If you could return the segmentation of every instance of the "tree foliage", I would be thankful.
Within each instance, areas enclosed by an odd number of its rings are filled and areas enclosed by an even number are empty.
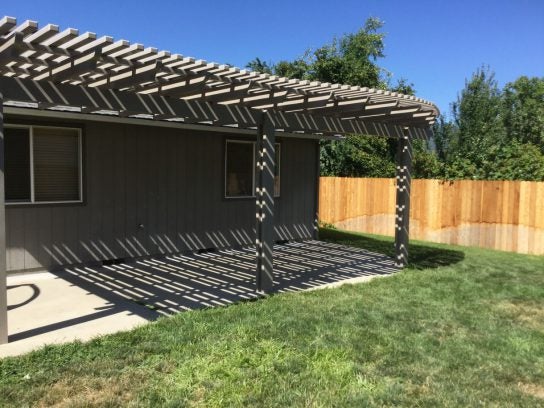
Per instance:
[[[393,177],[395,173],[395,165],[391,158],[391,147],[389,142],[386,138],[381,138],[358,135],[348,135],[345,140],[327,142],[322,144],[321,149],[321,174],[325,176],[358,177]]]
[[[378,60],[384,57],[384,42],[385,34],[381,31],[384,23],[376,18],[369,18],[357,32],[344,35],[314,50],[307,50],[303,56],[290,61],[283,60],[273,64],[257,58],[247,64],[248,68],[259,72],[276,74],[284,77],[363,86],[391,90],[411,95],[415,94],[414,85],[404,78],[400,78],[395,84],[391,85],[391,74],[378,65]],[[383,177],[394,177],[395,163],[394,157],[396,148],[395,141],[364,135],[350,135],[343,142],[321,142],[321,171],[323,175]],[[415,160],[421,164],[432,159],[426,151],[425,156],[418,160],[419,149]],[[426,166],[420,165],[421,171]]]
[[[386,88],[388,76],[386,71],[377,64],[378,59],[384,57],[384,34],[380,32],[384,23],[376,18],[368,18],[360,30],[355,33],[347,34],[339,38],[334,38],[331,43],[322,46],[314,50],[307,50],[303,56],[292,61],[282,60],[275,64],[265,63],[257,57],[246,65],[253,70],[266,73],[272,73],[290,78],[314,80],[325,82],[346,84],[373,87]]]
[[[272,74],[273,72],[274,67],[272,64],[265,61],[257,57],[253,60],[246,64],[246,67],[253,71],[259,72],[267,74]]]
[[[503,96],[504,124],[511,138],[523,143],[531,143],[539,147],[544,154],[544,78],[530,78],[522,76],[515,81],[506,85]]]
[[[480,68],[473,75],[471,79],[467,81],[457,101],[452,104],[454,122],[458,130],[456,140],[452,141],[451,147],[455,148],[457,152],[475,163],[480,164],[486,154],[487,149],[504,138],[504,126],[501,116],[501,94],[493,73],[487,68]]]
[[[447,121],[443,115],[439,115],[436,120],[435,124],[433,126],[433,133],[434,151],[438,158],[442,162],[446,162],[452,151],[454,145],[457,143],[456,136],[457,129],[452,121]]]
[[[481,67],[467,80],[457,99],[452,105],[452,121],[440,116],[434,126],[434,138],[430,141],[414,141],[413,176],[423,178],[447,178],[544,180],[544,78],[530,78],[523,76],[501,89],[489,67]],[[384,55],[384,43],[383,22],[376,18],[369,18],[357,32],[342,36],[314,50],[307,50],[302,56],[291,61],[284,60],[273,63],[256,58],[246,65],[252,70],[293,78],[380,88],[413,95],[415,91],[414,85],[402,77],[392,86],[391,81],[392,75],[377,64]],[[363,135],[351,135],[341,142],[321,142],[321,171],[323,175],[374,177],[390,177],[394,176],[396,141]]]
[[[448,178],[527,180],[544,180],[544,78],[528,78],[523,76],[508,84],[501,90],[494,79],[493,73],[489,69],[481,68],[474,73],[452,106],[453,121],[446,121],[441,117],[435,126],[435,140],[437,154],[444,163],[443,170],[443,177]]]
[[[427,140],[418,139],[413,141],[413,151],[412,176],[415,178],[424,178],[428,179],[439,178],[443,175],[443,165],[435,151],[430,148]]]

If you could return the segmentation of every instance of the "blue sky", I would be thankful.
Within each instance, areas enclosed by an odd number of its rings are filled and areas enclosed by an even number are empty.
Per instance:
[[[465,79],[483,63],[490,66],[501,86],[521,75],[544,77],[544,0],[421,0],[417,1],[395,0],[342,0],[242,1],[180,1],[166,0],[144,1],[87,1],[21,0],[1,3],[0,14],[17,17],[19,21],[34,19],[42,24],[55,23],[64,28],[71,27],[141,43],[189,56],[243,67],[250,60],[258,56],[267,61],[295,58],[302,55],[306,49],[317,47],[342,34],[357,31],[369,15],[385,20],[386,57],[378,63],[393,73],[395,78],[404,77],[414,83],[418,96],[434,101],[444,113],[448,114],[450,105],[464,85]]]

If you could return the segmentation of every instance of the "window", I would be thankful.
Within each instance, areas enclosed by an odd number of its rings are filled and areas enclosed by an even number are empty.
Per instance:
[[[29,153],[30,149],[30,134],[29,129],[13,128],[5,128],[5,196],[6,202],[20,201],[23,202],[31,200],[31,174],[30,157]]]
[[[255,161],[255,142],[247,141],[227,140],[226,144],[225,163],[225,195],[227,198],[232,197],[255,197],[255,192],[256,166]],[[280,150],[281,144],[275,143],[275,158],[276,162],[274,184],[274,197],[280,197],[280,166],[281,154]]]
[[[226,160],[225,167],[226,171],[225,190],[226,197],[250,197],[254,196],[255,188],[255,143],[246,141],[234,141],[230,140],[226,142]]]
[[[5,129],[5,195],[6,203],[40,203],[63,202],[79,202],[82,198],[81,177],[82,173],[81,158],[81,134],[80,129],[32,126],[11,126],[7,125]]]

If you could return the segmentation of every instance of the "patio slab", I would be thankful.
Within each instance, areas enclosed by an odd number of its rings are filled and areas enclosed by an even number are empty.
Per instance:
[[[0,345],[0,357],[22,354],[49,344],[63,343],[75,340],[89,340],[97,336],[129,329],[152,320],[158,315],[143,306],[119,298],[114,301],[99,296],[75,285],[66,279],[48,272],[8,277],[8,318],[9,340],[8,344]]]
[[[257,298],[261,295],[254,291],[255,248],[245,248],[238,250],[225,249],[213,252],[171,255],[96,267],[71,267],[56,273],[45,272],[37,274],[14,275],[8,277],[8,316],[9,344],[0,345],[0,357],[25,353],[47,344],[63,343],[75,340],[85,341],[101,335],[129,329],[153,320],[160,316],[203,307],[225,306],[239,301]],[[396,271],[392,259],[383,255],[356,248],[318,241],[306,241],[276,245],[274,249],[274,292],[292,292],[366,281],[375,277],[388,275]]]

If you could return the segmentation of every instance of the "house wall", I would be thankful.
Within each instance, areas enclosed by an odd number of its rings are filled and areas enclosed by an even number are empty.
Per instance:
[[[7,270],[13,271],[37,268],[53,268],[61,265],[158,254],[171,253],[214,247],[234,247],[253,243],[255,238],[255,199],[224,199],[224,147],[226,139],[237,138],[214,132],[203,132],[94,122],[76,123],[56,123],[56,125],[83,125],[84,204],[58,205],[6,206]],[[316,140],[277,138],[281,145],[281,197],[276,199],[276,239],[296,239],[312,237],[316,206],[317,160]],[[53,124],[47,122],[22,120],[8,117],[6,123]]]

